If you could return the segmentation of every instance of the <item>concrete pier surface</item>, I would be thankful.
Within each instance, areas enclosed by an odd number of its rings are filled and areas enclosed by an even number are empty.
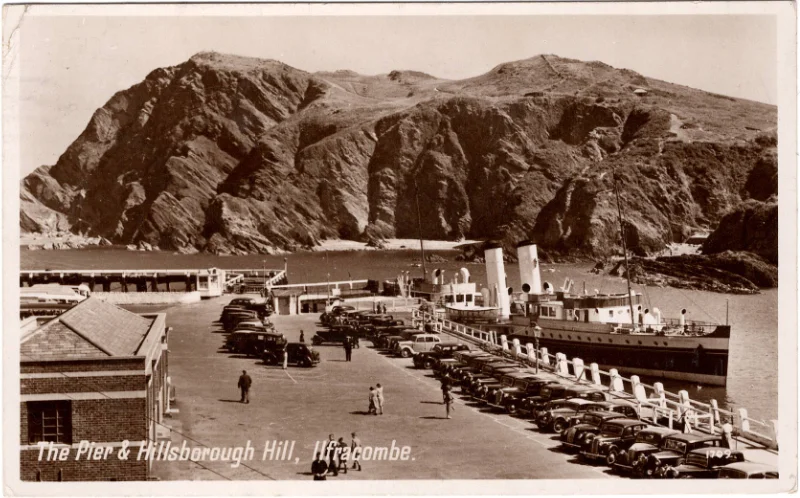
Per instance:
[[[343,347],[328,345],[314,347],[321,355],[321,363],[311,370],[291,366],[285,371],[279,367],[263,365],[259,359],[232,355],[221,349],[225,336],[214,323],[232,296],[167,308],[167,325],[172,327],[169,345],[169,373],[177,394],[177,413],[163,422],[172,429],[168,440],[175,446],[231,448],[251,444],[256,457],[233,469],[230,462],[154,462],[153,471],[161,480],[266,480],[311,480],[310,467],[316,442],[326,440],[330,433],[350,444],[350,434],[355,431],[364,447],[410,446],[410,458],[405,461],[362,461],[363,471],[351,471],[329,479],[600,479],[616,477],[605,468],[579,464],[574,456],[556,452],[557,436],[538,433],[532,423],[466,405],[458,399],[452,419],[446,420],[440,385],[426,370],[414,370],[411,360],[386,356],[371,348],[369,341],[362,341],[361,348],[353,350],[352,362],[346,362]],[[272,316],[276,329],[297,342],[301,328],[308,344],[316,331],[318,315]],[[295,442],[293,453],[286,461],[262,459],[266,443]],[[368,415],[368,390],[379,382],[385,391],[385,415]],[[243,369],[253,378],[249,404],[241,404],[237,381]]]

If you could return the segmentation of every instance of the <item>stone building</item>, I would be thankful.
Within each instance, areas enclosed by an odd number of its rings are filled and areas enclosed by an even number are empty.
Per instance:
[[[94,298],[89,298],[61,315],[41,324],[23,324],[21,340],[21,431],[20,436],[21,480],[27,481],[147,480],[152,461],[136,459],[139,446],[168,432],[160,422],[169,408],[167,329],[164,314],[136,314]],[[81,443],[113,448],[105,459],[91,461],[76,459]],[[131,457],[126,460],[118,458],[118,450],[128,440]],[[64,458],[54,458],[57,452]]]

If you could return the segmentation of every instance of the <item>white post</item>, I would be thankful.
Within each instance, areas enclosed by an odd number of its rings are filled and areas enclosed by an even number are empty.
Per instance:
[[[572,358],[573,365],[573,369],[576,379],[579,381],[583,380],[584,374],[584,361],[580,358]]]
[[[522,356],[520,339],[514,338],[512,341],[514,353],[518,356]]]
[[[547,366],[551,365],[550,364],[548,349],[545,347],[541,347],[540,350],[540,357],[541,363]]]
[[[528,358],[530,361],[535,363],[537,361],[535,348],[533,344],[527,342],[525,346]]]
[[[566,355],[562,353],[557,353],[556,355],[557,369],[558,373],[565,376],[569,376],[569,370]]]
[[[678,392],[680,405],[679,412],[679,417],[683,418],[685,427],[683,432],[691,432],[692,429],[689,421],[691,406],[689,395],[686,390],[681,390]]]
[[[507,351],[509,349],[508,344],[507,338],[505,334],[500,335],[500,339],[503,351]]]
[[[609,391],[614,392],[620,392],[624,391],[624,387],[622,379],[617,369],[613,368],[609,370]]]
[[[748,414],[746,407],[738,409],[739,427],[741,433],[746,433],[750,431],[750,426],[748,418],[747,420]]]
[[[600,373],[598,364],[594,362],[590,364],[591,377],[592,381],[595,385],[602,385],[602,381]]]
[[[715,424],[717,421],[722,422],[720,418],[719,412],[718,403],[715,399],[710,400],[711,410],[711,415],[712,417],[710,422],[712,434],[714,434]]]

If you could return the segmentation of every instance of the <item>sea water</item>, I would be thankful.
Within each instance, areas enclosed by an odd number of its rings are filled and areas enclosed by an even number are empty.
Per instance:
[[[659,307],[664,317],[677,317],[681,308],[687,308],[687,320],[725,322],[727,313],[732,328],[730,346],[728,382],[726,387],[701,386],[678,381],[665,381],[665,387],[673,392],[686,388],[691,398],[703,401],[716,399],[723,409],[747,408],[750,417],[764,420],[777,419],[778,412],[778,289],[765,290],[756,295],[729,295],[716,293],[634,285],[634,290],[643,294],[645,307]],[[287,264],[289,283],[320,282],[355,279],[394,279],[402,272],[414,277],[422,277],[419,253],[415,247],[405,251],[301,252],[280,256],[256,255],[243,256],[183,255],[167,251],[143,252],[104,248],[56,251],[21,251],[21,268],[30,270],[59,269],[194,269],[215,267],[225,269],[281,269]],[[542,264],[542,279],[560,288],[568,276],[575,282],[574,292],[582,291],[584,281],[588,292],[626,292],[625,279],[590,273],[592,264]],[[450,280],[461,267],[467,268],[479,288],[486,282],[484,265],[454,261],[455,252],[426,253],[447,259],[441,263],[426,262],[428,276],[435,269],[444,270],[446,279]],[[518,292],[520,287],[519,270],[517,264],[506,264],[507,284]]]

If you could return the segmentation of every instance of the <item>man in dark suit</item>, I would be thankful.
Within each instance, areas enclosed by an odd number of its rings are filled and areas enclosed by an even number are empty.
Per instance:
[[[313,475],[313,480],[317,481],[321,481],[325,480],[328,472],[328,467],[325,461],[321,458],[322,454],[317,452],[316,459],[312,462],[311,471]]]
[[[249,403],[249,392],[252,382],[252,380],[245,370],[243,370],[238,382],[238,386],[241,392],[241,403]]]
[[[346,357],[346,361],[349,362],[351,361],[352,351],[352,343],[350,337],[346,337],[343,342],[343,344],[345,351]]]

